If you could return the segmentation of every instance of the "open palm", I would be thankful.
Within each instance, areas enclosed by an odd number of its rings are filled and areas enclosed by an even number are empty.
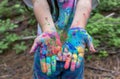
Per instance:
[[[73,71],[80,66],[81,61],[83,61],[84,54],[85,50],[85,48],[86,44],[89,48],[89,49],[91,52],[95,52],[95,51],[94,47],[92,43],[92,39],[90,35],[87,33],[85,29],[79,28],[72,28],[70,29],[69,29],[66,41],[65,42],[63,45],[63,58],[65,62],[64,68],[67,69],[70,67],[70,70]],[[70,64],[71,62],[71,66]]]
[[[41,68],[42,72],[47,73],[47,75],[51,75],[51,73],[56,71],[56,59],[57,53],[61,51],[61,44],[59,36],[56,32],[52,33],[43,33],[35,39],[32,47],[30,51],[30,53],[31,55],[34,51],[35,53],[35,51],[39,46],[40,48],[40,60]]]

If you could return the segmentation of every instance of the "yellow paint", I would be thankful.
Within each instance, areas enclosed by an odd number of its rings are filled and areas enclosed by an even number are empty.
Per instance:
[[[78,54],[79,53],[84,53],[84,49],[81,47],[77,47]]]
[[[79,56],[84,57],[84,53],[79,53]]]
[[[77,54],[73,54],[73,59],[77,60],[75,59],[77,59]]]

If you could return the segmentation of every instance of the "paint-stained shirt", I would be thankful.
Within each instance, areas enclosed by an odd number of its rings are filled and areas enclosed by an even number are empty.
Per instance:
[[[52,17],[57,28],[63,30],[67,30],[70,26],[72,22],[74,15],[76,7],[76,5],[78,1],[79,0],[47,0],[50,7],[51,12],[52,16]],[[32,8],[33,6],[32,1],[30,0],[23,0],[26,4],[28,6]],[[98,5],[98,1],[96,0],[92,0],[92,9],[93,9]],[[38,32],[40,35],[41,31],[41,29],[39,26],[38,28]]]

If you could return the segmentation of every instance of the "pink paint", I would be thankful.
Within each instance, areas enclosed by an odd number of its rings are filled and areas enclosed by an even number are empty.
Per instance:
[[[43,34],[42,37],[47,37],[49,35],[47,34]]]
[[[75,62],[71,62],[71,66],[70,70],[73,71],[75,70],[75,65],[76,63]]]
[[[70,64],[71,58],[71,56],[69,55],[66,56],[66,61],[64,67],[66,69],[68,69]]]
[[[74,0],[69,0],[63,4],[63,8],[68,8],[68,7],[72,8],[74,3]]]
[[[33,48],[30,48],[34,50],[30,52],[35,52],[39,45],[38,43],[35,43]]]
[[[64,68],[67,69],[69,68],[70,62],[65,62]]]

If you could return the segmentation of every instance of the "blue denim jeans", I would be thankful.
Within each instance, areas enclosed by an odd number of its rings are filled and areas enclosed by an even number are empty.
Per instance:
[[[34,56],[34,60],[33,75],[33,79],[84,79],[84,60],[82,61],[80,67],[76,69],[74,70],[76,71],[70,71],[70,67],[69,69],[64,69],[64,66],[65,62],[59,61],[57,61],[56,70],[53,74],[52,72],[52,75],[49,76],[45,74],[41,71],[40,62],[40,57],[39,50],[37,50]]]

